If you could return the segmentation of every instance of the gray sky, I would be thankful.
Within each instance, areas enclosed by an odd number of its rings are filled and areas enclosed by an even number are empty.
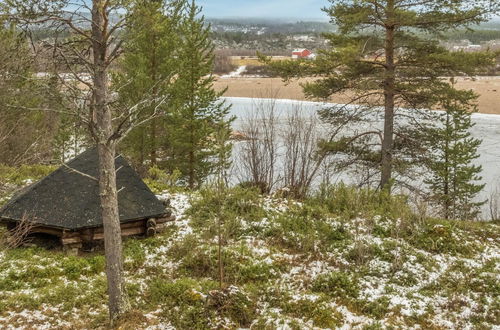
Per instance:
[[[266,18],[303,18],[301,19],[313,18],[327,20],[327,16],[321,9],[329,4],[328,0],[198,0],[197,4],[203,6],[203,14],[208,17],[243,17]]]

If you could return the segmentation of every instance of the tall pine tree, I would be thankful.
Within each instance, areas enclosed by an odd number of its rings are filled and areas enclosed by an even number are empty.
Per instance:
[[[432,152],[428,166],[432,175],[426,182],[429,186],[431,191],[431,200],[439,209],[440,215],[447,219],[454,219],[473,220],[478,216],[480,206],[486,201],[479,202],[474,200],[485,185],[480,183],[482,167],[473,163],[479,156],[477,151],[482,141],[471,136],[470,130],[474,126],[471,116],[471,111],[476,111],[478,106],[474,103],[478,97],[471,91],[462,91],[458,92],[452,89],[448,92],[455,94],[453,99],[444,99],[442,103],[443,112],[440,116],[440,125],[430,130],[429,146]]]
[[[450,52],[439,43],[439,35],[451,29],[470,26],[485,21],[490,15],[499,12],[500,0],[425,0],[330,0],[332,5],[325,10],[337,28],[337,32],[327,35],[330,48],[320,52],[315,61],[267,62],[285,79],[314,76],[320,78],[305,83],[303,87],[307,96],[338,102],[365,106],[354,113],[349,107],[335,107],[323,114],[323,118],[334,126],[352,120],[369,122],[372,118],[364,115],[366,109],[383,109],[383,128],[355,132],[348,137],[349,145],[347,149],[368,151],[366,155],[355,154],[353,159],[375,163],[379,173],[379,187],[390,190],[396,169],[402,175],[413,163],[407,161],[419,144],[411,130],[417,126],[420,120],[414,115],[418,109],[432,109],[440,102],[434,96],[437,90],[449,91],[450,85],[441,77],[463,75],[472,75],[494,63],[494,53],[482,53]],[[441,97],[451,100],[457,93],[447,94],[440,92]],[[411,113],[398,113],[401,108],[413,109]],[[363,148],[363,146],[376,144],[378,148]],[[350,147],[360,141],[361,146]],[[373,158],[374,150],[379,154]],[[408,120],[413,121],[410,126]]]
[[[134,2],[132,13],[125,32],[124,55],[119,64],[120,68],[119,72],[115,75],[114,84],[120,95],[120,102],[127,106],[135,106],[142,107],[141,116],[145,118],[149,116],[160,107],[163,115],[171,111],[176,97],[173,92],[173,87],[179,71],[179,61],[180,33],[179,28],[184,1],[177,0],[167,1],[160,0],[154,1],[138,0]],[[165,137],[165,121],[164,116],[159,116],[132,131],[122,143],[121,148],[132,160],[136,167],[144,169],[157,164],[161,147]],[[139,104],[145,95],[150,95],[159,101],[145,105]]]
[[[214,174],[216,167],[220,165],[219,158],[227,159],[230,149],[229,144],[224,144],[224,150],[220,150],[220,145],[217,141],[216,136],[223,136],[220,131],[229,132],[232,119],[228,118],[229,108],[220,98],[225,91],[215,92],[213,88],[214,78],[212,74],[214,59],[214,46],[210,37],[210,27],[206,24],[203,16],[199,16],[201,9],[192,0],[186,7],[185,13],[180,27],[181,43],[178,55],[180,60],[175,92],[177,102],[175,109],[168,119],[168,155],[167,168],[171,170],[178,169],[182,174],[182,179],[187,186],[192,189],[200,186],[209,175]]]

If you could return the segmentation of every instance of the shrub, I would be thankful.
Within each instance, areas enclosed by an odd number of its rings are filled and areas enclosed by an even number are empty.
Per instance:
[[[236,67],[232,62],[230,57],[225,52],[221,51],[217,51],[215,52],[214,65],[213,72],[216,74],[225,74],[230,72],[234,70]]]
[[[125,241],[124,248],[124,253],[126,257],[125,262],[125,266],[127,270],[133,270],[137,269],[145,263],[146,257],[146,253],[145,248],[140,240],[136,239],[132,239]]]
[[[14,167],[0,166],[0,182],[7,182],[18,185],[22,185],[28,180],[36,181],[46,176],[56,169],[56,166],[42,165],[23,165],[19,167]]]
[[[240,326],[245,327],[249,327],[256,314],[255,304],[249,299],[245,293],[235,286],[231,286],[221,290],[213,290],[209,292],[207,303],[208,307],[216,310],[221,317],[227,317]]]
[[[159,304],[163,306],[165,317],[171,321],[172,325],[178,328],[185,329],[189,328],[202,329],[211,328],[210,320],[227,318],[231,320],[234,325],[248,327],[253,319],[255,314],[255,304],[248,298],[246,294],[237,287],[231,286],[225,289],[216,289],[218,283],[211,281],[197,281],[187,278],[182,278],[175,281],[167,281],[160,279],[156,279],[151,282],[148,293],[150,304],[155,305]],[[174,308],[176,313],[171,313]]]
[[[363,241],[361,241],[357,240],[354,244],[353,248],[347,253],[346,259],[353,262],[357,265],[364,265],[367,261],[371,260],[375,252],[373,246],[370,245]]]
[[[361,303],[361,311],[376,318],[377,319],[382,319],[389,311],[390,299],[387,297],[382,297],[375,300],[374,301]]]
[[[344,272],[331,272],[331,273],[319,275],[313,282],[312,287],[312,292],[319,292],[327,294],[333,297],[344,298],[357,298],[359,294],[359,288],[358,283],[356,278],[349,274]]]
[[[468,242],[459,237],[455,222],[451,221],[445,221],[427,220],[416,232],[408,238],[409,242],[415,247],[429,252],[438,253],[443,253],[458,254],[466,256],[472,256],[480,247],[475,243]]]
[[[220,201],[213,189],[205,189],[200,192],[201,198],[193,202],[191,207],[187,213],[191,218],[191,224],[194,229],[204,233],[205,238],[210,239],[217,235],[217,217],[221,217],[223,225],[223,235],[225,240],[235,239],[244,234],[243,222],[250,222],[259,221],[267,214],[261,205],[261,195],[254,189],[246,189],[239,187],[228,189],[225,193],[224,199]]]
[[[234,247],[228,247],[223,249],[222,258],[224,266],[224,278],[227,283],[240,284],[252,282],[266,281],[277,276],[276,268],[274,265],[258,260],[252,256],[252,251],[244,244]],[[180,273],[187,276],[219,278],[217,258],[217,247],[203,245],[197,247],[182,259],[179,268]]]
[[[275,77],[276,73],[271,70],[269,66],[265,65],[247,65],[244,74],[247,75],[255,75],[265,77]]]
[[[345,244],[350,237],[350,235],[344,227],[332,225],[324,219],[319,219],[306,216],[298,212],[292,210],[285,213],[279,214],[275,216],[271,219],[272,225],[266,229],[264,235],[276,243],[287,248],[302,252],[313,252],[326,251],[331,247],[340,244]]]
[[[172,257],[177,261],[181,260],[181,259],[195,251],[199,246],[201,244],[197,236],[193,234],[189,234],[184,237],[184,239],[179,241],[174,242],[171,248],[169,249],[168,254]]]
[[[200,292],[201,288],[197,281],[187,278],[183,278],[173,281],[159,278],[153,280],[150,284],[147,294],[149,303],[153,305],[162,305],[164,316],[169,319],[174,327],[184,329],[188,328],[201,329],[210,327],[208,323],[211,316],[209,311],[204,308],[205,303],[204,294]]]
[[[316,327],[335,329],[341,326],[343,318],[342,314],[326,304],[316,301],[305,299],[301,299],[299,300],[290,302],[283,307],[284,313],[289,314],[294,317],[301,318],[307,320],[311,319]]]
[[[338,184],[340,185],[322,186],[317,193],[308,199],[307,203],[325,209],[332,214],[340,216],[347,220],[358,217],[371,218],[376,215],[383,215],[386,217],[394,219],[401,218],[410,218],[412,214],[406,197],[401,195],[390,195],[386,192],[382,192],[366,188],[360,189],[360,188]]]
[[[196,292],[195,288],[201,289],[197,281],[189,278],[183,278],[173,281],[168,281],[159,278],[152,281],[149,286],[149,291],[148,295],[152,304],[172,304],[176,305],[189,304],[193,304],[202,300],[202,296]]]

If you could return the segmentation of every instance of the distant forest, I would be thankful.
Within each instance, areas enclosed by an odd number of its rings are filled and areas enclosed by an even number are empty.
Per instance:
[[[465,30],[461,30],[451,31],[445,34],[444,36],[447,40],[452,41],[458,41],[466,39],[475,44],[480,44],[480,43],[492,40],[500,40],[500,28],[498,29],[487,29]]]

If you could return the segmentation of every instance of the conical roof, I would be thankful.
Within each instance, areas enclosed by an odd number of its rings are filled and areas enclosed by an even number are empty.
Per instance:
[[[102,226],[102,221],[98,188],[98,182],[72,170],[76,170],[94,177],[98,176],[97,166],[98,162],[97,148],[93,148],[81,154],[74,159],[50,174],[38,182],[30,186],[14,198],[0,210],[0,218],[9,221],[19,221],[25,214],[33,221],[38,224],[50,227],[68,229],[82,229]],[[141,219],[163,216],[166,212],[164,206],[156,197],[122,156],[118,156],[115,162],[117,171],[117,184],[120,220],[122,223]]]

